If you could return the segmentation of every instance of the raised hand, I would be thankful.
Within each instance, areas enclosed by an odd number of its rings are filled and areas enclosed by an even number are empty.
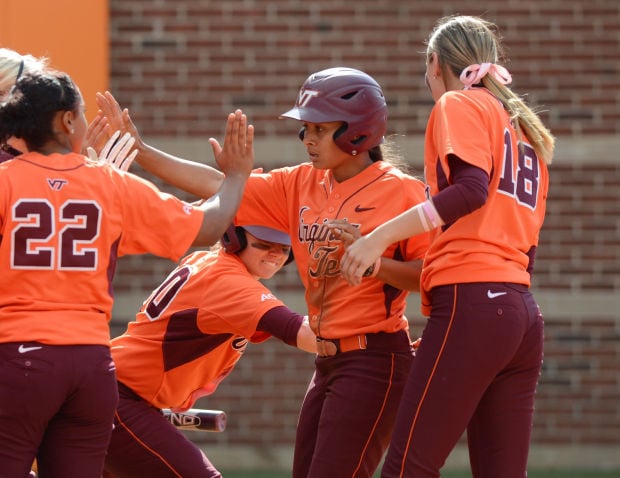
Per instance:
[[[96,151],[100,151],[104,146],[110,137],[110,128],[107,119],[100,110],[93,120],[89,125],[86,134],[84,144],[83,154],[91,154],[89,150]]]
[[[223,147],[214,137],[209,139],[217,165],[223,173],[227,176],[231,174],[237,174],[248,177],[252,170],[254,159],[254,151],[253,147],[254,129],[253,125],[248,125],[246,115],[239,109],[233,113],[229,113],[227,120]]]
[[[135,140],[137,149],[142,148],[143,143],[139,133],[130,116],[127,108],[122,109],[116,99],[108,90],[103,93],[96,93],[96,101],[101,114],[106,118],[111,131],[119,131],[122,133],[129,133]]]

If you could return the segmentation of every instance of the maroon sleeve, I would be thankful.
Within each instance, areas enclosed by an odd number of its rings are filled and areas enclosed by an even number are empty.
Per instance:
[[[304,317],[284,306],[278,306],[265,313],[260,320],[257,327],[257,331],[266,332],[283,341],[287,344],[293,346],[297,346],[297,335],[303,321]]]
[[[15,149],[8,145],[3,145],[0,149],[0,163],[12,159],[17,156],[21,154],[21,152]]]
[[[454,155],[450,155],[449,159],[449,163],[451,174],[451,184],[437,194],[433,196],[432,201],[440,216],[446,224],[450,224],[459,218],[474,211],[482,206],[486,202],[488,195],[488,186],[489,178],[485,171],[462,160]]]

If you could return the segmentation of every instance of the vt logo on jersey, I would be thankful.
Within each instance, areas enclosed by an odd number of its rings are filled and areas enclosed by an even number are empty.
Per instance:
[[[56,191],[60,191],[64,185],[68,183],[68,181],[63,179],[55,179],[47,178],[47,182],[49,186],[51,189]]]
[[[307,105],[311,99],[319,95],[319,92],[315,90],[301,89],[298,96],[297,105],[298,107],[302,107],[307,106]]]
[[[264,292],[262,295],[261,293],[261,302],[263,302],[269,300],[276,300],[276,298],[273,294],[269,293],[265,294]]]

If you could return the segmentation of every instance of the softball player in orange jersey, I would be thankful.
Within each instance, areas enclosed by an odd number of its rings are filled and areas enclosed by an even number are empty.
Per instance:
[[[543,222],[548,189],[547,163],[551,161],[555,140],[536,115],[506,85],[512,81],[507,69],[497,64],[500,52],[493,25],[479,18],[459,16],[441,20],[428,40],[426,80],[436,103],[428,122],[425,143],[425,173],[430,196],[426,201],[381,226],[349,247],[343,260],[343,272],[352,284],[360,283],[363,272],[391,242],[431,230],[435,233],[424,263],[422,275],[422,311],[429,316],[398,412],[397,423],[381,477],[438,477],[443,463],[466,429],[474,478],[525,478],[536,387],[542,363],[543,339],[543,318],[529,288],[536,248]]]
[[[114,365],[110,355],[108,326],[113,300],[111,285],[118,257],[128,254],[150,253],[176,260],[191,246],[214,244],[231,222],[253,162],[252,134],[240,115],[230,115],[224,149],[218,163],[228,173],[217,197],[197,208],[156,189],[154,185],[131,174],[118,171],[103,163],[93,162],[80,154],[87,127],[82,99],[79,90],[67,74],[52,71],[21,77],[0,109],[0,145],[9,137],[24,138],[29,152],[0,164],[0,361],[3,365],[0,382],[0,469],[5,476],[27,476],[35,456],[42,476],[64,478],[72,476],[100,478],[118,397]]]
[[[351,288],[340,274],[340,259],[352,234],[365,233],[423,200],[423,183],[383,160],[381,145],[386,128],[387,109],[381,88],[373,78],[361,71],[348,68],[334,68],[311,74],[301,88],[294,108],[281,116],[301,121],[300,137],[308,154],[309,162],[250,177],[237,217],[240,224],[259,223],[289,231],[298,268],[305,288],[310,324],[317,336],[318,355],[314,374],[301,409],[295,445],[293,478],[333,478],[372,477],[388,445],[400,396],[413,356],[405,313],[407,290],[419,287],[419,266],[428,246],[428,237],[422,236],[393,243],[367,274],[359,288]]]
[[[290,259],[290,237],[283,232],[260,226],[230,227],[222,239],[223,248],[189,254],[144,303],[134,322],[130,323],[126,332],[112,341],[112,356],[117,368],[120,396],[112,438],[106,459],[106,470],[116,477],[157,478],[175,477],[216,478],[221,476],[201,450],[164,418],[159,409],[166,408],[181,411],[191,408],[198,398],[212,394],[223,379],[231,372],[250,342],[257,343],[274,336],[288,344],[310,352],[316,352],[316,340],[304,317],[290,310],[258,280],[271,278]]]
[[[421,263],[430,239],[424,235],[395,242],[373,266],[359,288],[350,288],[340,274],[340,259],[345,247],[351,240],[424,200],[423,183],[399,170],[384,159],[381,145],[387,126],[387,110],[383,92],[375,80],[364,72],[349,68],[333,68],[312,74],[302,86],[295,107],[283,115],[302,122],[300,137],[308,153],[309,162],[250,176],[238,214],[239,224],[261,224],[290,233],[295,259],[305,288],[310,325],[318,336],[316,369],[301,410],[295,447],[293,477],[298,478],[326,478],[371,477],[386,450],[393,428],[396,409],[413,356],[405,313],[407,290],[418,290]],[[112,96],[108,93],[98,96],[99,105],[116,129],[125,128],[137,138],[138,161],[143,168],[182,189],[203,196],[221,179],[203,165],[172,157],[142,142],[126,110],[122,112]],[[211,139],[215,155],[219,153],[219,144]]]

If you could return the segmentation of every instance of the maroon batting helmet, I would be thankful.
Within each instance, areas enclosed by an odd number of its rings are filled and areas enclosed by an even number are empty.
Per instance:
[[[314,73],[307,78],[301,88],[294,108],[279,116],[311,123],[321,123],[339,121],[346,123],[334,135],[334,142],[344,151],[353,155],[370,149],[382,143],[387,126],[387,108],[385,98],[379,84],[369,75],[359,70],[345,67],[334,67]],[[303,140],[304,129],[299,134]]]

